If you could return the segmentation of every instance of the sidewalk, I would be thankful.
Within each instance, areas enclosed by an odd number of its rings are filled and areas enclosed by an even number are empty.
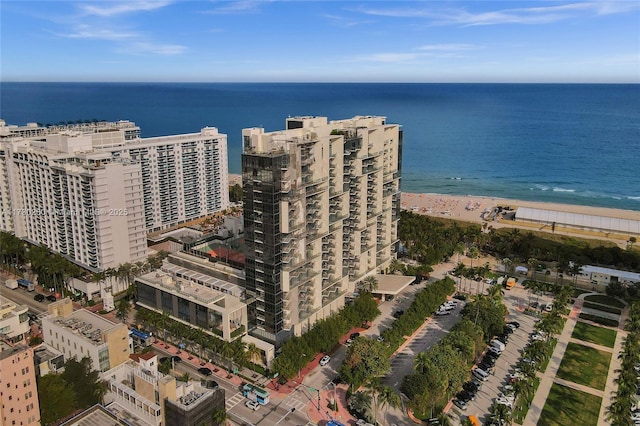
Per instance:
[[[206,360],[202,360],[198,357],[186,351],[182,350],[172,345],[157,339],[153,344],[154,347],[172,355],[178,355],[182,360],[182,362],[187,362],[191,364],[196,368],[207,367],[213,372],[212,378],[219,377],[231,382],[238,386],[238,390],[240,389],[240,385],[247,381],[235,374],[226,372],[228,371],[211,363]],[[244,368],[241,373],[249,372],[248,374],[254,373]]]

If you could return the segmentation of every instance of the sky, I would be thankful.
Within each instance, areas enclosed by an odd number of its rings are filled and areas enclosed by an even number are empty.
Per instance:
[[[456,1],[452,0],[418,1],[167,1],[161,0],[95,1],[59,1],[1,0],[0,5],[0,81],[204,82],[509,82],[640,83],[640,1]]]

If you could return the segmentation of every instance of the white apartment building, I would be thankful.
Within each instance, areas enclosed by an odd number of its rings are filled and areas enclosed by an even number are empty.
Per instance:
[[[286,119],[286,130],[266,132],[261,128],[244,129],[242,162],[244,202],[245,238],[248,249],[246,260],[246,286],[249,297],[256,300],[250,306],[249,318],[256,318],[252,334],[277,345],[292,335],[304,333],[315,321],[328,316],[344,305],[345,294],[352,291],[358,281],[387,267],[395,255],[399,214],[399,191],[402,132],[399,125],[386,123],[386,117],[358,116],[351,119],[328,122],[326,117],[295,117]]]
[[[35,244],[44,244],[90,270],[98,271],[143,259],[146,255],[146,232],[163,229],[223,210],[229,206],[228,187],[227,138],[215,128],[206,128],[198,133],[143,139],[139,138],[139,128],[130,122],[104,123],[87,123],[46,128],[30,125],[24,127],[8,126],[0,119],[0,230],[8,231]]]

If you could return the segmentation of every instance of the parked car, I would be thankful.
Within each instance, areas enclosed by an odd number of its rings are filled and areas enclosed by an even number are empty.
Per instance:
[[[398,310],[393,313],[393,317],[397,319],[398,318],[404,314],[404,311],[402,310]]]
[[[506,324],[508,325],[512,325],[516,327],[517,328],[521,327],[520,326],[520,323],[516,321],[511,321]]]
[[[494,366],[496,362],[496,358],[488,356],[485,355],[482,359],[481,363],[483,364],[487,364],[491,366]]]
[[[324,366],[328,364],[329,363],[331,358],[327,355],[324,355],[319,362],[320,366]]]
[[[458,300],[465,301],[467,300],[465,299],[467,299],[465,295],[461,294],[457,294],[453,296],[453,298]]]
[[[260,408],[260,404],[258,402],[254,401],[246,401],[245,404],[245,406],[253,410],[254,411],[258,410]]]
[[[47,295],[46,298],[49,302],[55,302],[57,300],[55,296],[56,295]]]
[[[471,391],[461,390],[456,396],[456,398],[461,400],[465,402],[472,401],[476,399],[476,395],[477,395],[475,391]]]
[[[43,302],[45,300],[45,296],[42,294],[38,293],[32,298],[36,301],[39,302]]]
[[[458,399],[454,399],[453,402],[453,404],[457,407],[462,410],[466,410],[467,406],[467,405],[465,402]]]
[[[210,368],[204,367],[200,367],[202,368],[198,368],[197,372],[205,376],[209,376],[213,374],[213,373]]]
[[[481,383],[472,381],[468,381],[463,384],[463,389],[467,391],[472,391],[476,392],[480,390],[481,386]]]
[[[449,315],[451,312],[448,310],[440,310],[436,312],[436,315],[439,316]]]
[[[350,339],[352,339],[352,340],[357,338],[361,335],[359,334],[361,333],[355,332],[350,335]]]

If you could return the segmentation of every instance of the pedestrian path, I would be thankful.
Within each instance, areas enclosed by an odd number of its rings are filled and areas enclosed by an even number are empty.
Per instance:
[[[618,375],[617,371],[621,368],[621,361],[618,357],[622,350],[623,343],[627,335],[627,332],[623,330],[618,330],[615,343],[614,342],[613,355],[610,364],[602,402],[599,417],[598,426],[609,424],[605,421],[607,408],[614,402],[612,400],[617,388],[615,381]],[[622,314],[626,313],[627,309],[625,309]]]

